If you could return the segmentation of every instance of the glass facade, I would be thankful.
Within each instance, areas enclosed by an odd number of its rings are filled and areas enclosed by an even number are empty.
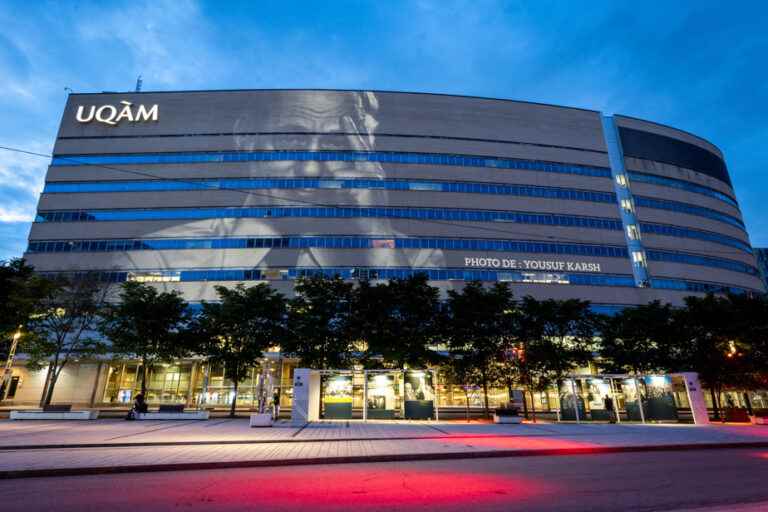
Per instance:
[[[543,161],[460,155],[395,152],[313,151],[260,151],[256,152],[186,153],[160,154],[105,155],[58,155],[53,157],[51,165],[58,166],[146,164],[181,163],[212,163],[258,161],[324,161],[375,162],[480,167],[575,174],[594,177],[611,178],[610,169],[601,167],[574,165]],[[675,188],[709,196],[737,206],[735,199],[714,189],[691,182],[634,171],[628,171],[630,178],[637,181]]]
[[[543,242],[500,240],[421,238],[402,238],[392,239],[348,236],[344,237],[303,237],[208,239],[112,240],[35,241],[30,243],[27,253],[74,252],[107,252],[145,250],[220,249],[278,248],[294,249],[313,248],[342,249],[423,249],[492,251],[579,255],[598,257],[629,257],[625,247],[576,244],[559,244]],[[712,267],[758,275],[757,268],[738,261],[670,251],[648,250],[646,256],[648,260],[680,263]]]
[[[525,170],[570,174],[598,177],[610,177],[610,172],[607,168],[539,161],[469,155],[424,153],[344,151],[298,151],[212,152],[123,154],[113,155],[54,155],[51,166],[158,164],[212,163],[267,161],[323,161],[372,162],[406,164],[419,164]]]
[[[360,189],[406,191],[421,191],[490,194],[610,203],[615,203],[615,196],[610,193],[577,189],[523,185],[487,183],[432,181],[422,180],[368,179],[275,178],[248,178],[246,179],[226,179],[187,181],[163,181],[159,180],[141,181],[81,182],[59,182],[46,184],[43,193],[129,192],[152,191],[226,190],[271,189]]]
[[[445,220],[467,222],[504,222],[558,226],[566,226],[599,229],[622,230],[621,220],[608,218],[492,210],[475,210],[436,208],[366,207],[298,207],[221,208],[201,208],[134,210],[41,211],[37,214],[36,222],[88,222],[225,218],[274,218],[297,217],[338,218],[401,218],[427,220]]]

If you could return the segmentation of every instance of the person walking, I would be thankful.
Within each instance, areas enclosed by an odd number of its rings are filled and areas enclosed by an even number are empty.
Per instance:
[[[616,423],[616,417],[614,407],[614,403],[612,398],[606,394],[603,399],[605,409],[608,414],[610,424]]]

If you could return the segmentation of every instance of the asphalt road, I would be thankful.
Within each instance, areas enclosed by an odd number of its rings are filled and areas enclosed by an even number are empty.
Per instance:
[[[768,510],[768,450],[740,449],[574,456],[535,457],[396,463],[355,464],[129,474],[121,475],[0,480],[1,511],[9,511],[153,511],[180,510],[228,511],[241,510],[310,512],[338,510],[457,511],[643,511],[695,509],[701,507],[714,507],[718,510]]]

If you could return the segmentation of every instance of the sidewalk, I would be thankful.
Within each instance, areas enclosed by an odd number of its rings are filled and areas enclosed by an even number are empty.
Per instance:
[[[768,427],[752,426],[629,425],[589,424],[541,424],[501,425],[453,422],[316,422],[297,428],[283,421],[273,428],[250,429],[247,419],[215,419],[208,421],[184,421],[128,422],[121,420],[103,420],[88,422],[12,422],[0,419],[0,478],[213,468],[411,460],[429,460],[461,458],[558,455],[579,453],[592,454],[625,451],[646,451],[740,447],[768,447]]]

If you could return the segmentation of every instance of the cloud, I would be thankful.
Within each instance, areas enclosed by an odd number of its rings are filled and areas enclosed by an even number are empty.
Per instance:
[[[76,30],[84,45],[103,44],[112,49],[115,67],[123,70],[132,69],[134,74],[142,74],[153,90],[174,87],[189,88],[199,86],[211,80],[223,59],[213,57],[213,45],[209,37],[210,30],[196,2],[188,0],[153,0],[124,4],[116,8],[108,2],[80,21]]]

